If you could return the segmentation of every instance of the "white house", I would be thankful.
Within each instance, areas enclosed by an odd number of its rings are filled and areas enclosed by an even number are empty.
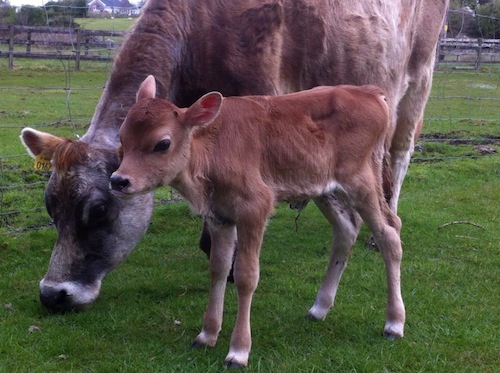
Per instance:
[[[88,4],[88,13],[107,13],[111,15],[111,16],[120,15],[130,16],[139,14],[139,10],[138,7],[130,3],[129,0],[91,0]]]

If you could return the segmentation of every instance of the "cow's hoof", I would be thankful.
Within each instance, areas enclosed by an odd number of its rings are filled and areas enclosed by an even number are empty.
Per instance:
[[[224,364],[225,368],[229,370],[237,370],[246,368],[246,366],[238,363],[237,362],[229,361],[225,361]]]

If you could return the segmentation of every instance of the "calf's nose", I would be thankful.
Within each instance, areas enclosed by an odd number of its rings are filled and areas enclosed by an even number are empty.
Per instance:
[[[111,189],[117,191],[121,191],[125,188],[130,185],[130,181],[126,178],[116,175],[112,175],[110,178],[110,183]]]

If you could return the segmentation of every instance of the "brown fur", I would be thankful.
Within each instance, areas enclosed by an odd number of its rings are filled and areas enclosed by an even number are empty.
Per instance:
[[[149,192],[162,185],[169,185],[177,189],[207,222],[213,245],[211,256],[212,290],[202,330],[195,343],[211,346],[215,344],[222,321],[223,292],[230,267],[236,237],[239,243],[235,258],[234,277],[238,292],[238,316],[226,362],[246,366],[250,349],[250,304],[259,276],[259,254],[266,223],[277,202],[292,202],[312,198],[332,225],[335,236],[348,237],[345,242],[335,244],[331,265],[348,260],[346,256],[359,230],[360,215],[372,231],[386,262],[389,293],[385,333],[394,336],[402,336],[405,317],[399,282],[399,267],[402,253],[399,233],[401,226],[400,219],[389,208],[383,194],[383,160],[390,132],[389,109],[382,90],[373,86],[356,87],[352,86],[322,87],[283,96],[256,96],[223,98],[217,93],[207,94],[187,109],[182,109],[165,100],[155,98],[155,80],[150,76],[140,87],[138,95],[139,100],[132,108],[120,131],[123,156],[120,166],[111,177],[112,189],[119,195],[131,195]],[[327,284],[310,312],[311,317],[323,318],[333,302],[330,280]],[[327,277],[340,276],[337,270],[329,269]],[[350,220],[339,225],[346,213]],[[338,199],[345,200],[339,207]]]
[[[94,150],[106,148],[108,152],[93,152],[81,165],[64,162],[71,175],[58,173],[49,182],[46,194],[47,208],[51,210],[55,220],[66,224],[57,227],[58,235],[47,272],[40,283],[40,300],[52,310],[79,309],[94,301],[99,293],[102,279],[131,252],[148,227],[153,204],[153,194],[139,196],[129,200],[118,199],[107,193],[110,171],[116,168],[115,152],[119,142],[118,131],[135,98],[140,83],[149,75],[155,75],[159,97],[167,99],[180,107],[188,107],[205,93],[215,89],[226,96],[259,94],[268,95],[282,94],[323,85],[350,84],[358,85],[375,84],[386,92],[389,107],[392,138],[389,145],[391,178],[387,177],[386,189],[392,211],[396,212],[399,193],[409,162],[418,125],[421,121],[431,85],[436,45],[448,2],[444,0],[360,1],[338,0],[215,0],[197,1],[175,0],[148,0],[115,60],[112,71],[87,132],[80,140]],[[46,151],[52,155],[53,144],[44,141],[51,135],[25,130],[22,136],[31,153]],[[91,226],[81,224],[81,215],[98,208],[103,200],[108,208],[104,218]],[[348,214],[332,222],[342,227],[357,219]],[[336,248],[353,238],[349,233],[333,240]],[[344,200],[330,200],[343,212]],[[73,257],[83,257],[89,259],[75,264]],[[88,256],[88,252],[99,252],[99,256]],[[30,141],[39,137],[43,142]]]

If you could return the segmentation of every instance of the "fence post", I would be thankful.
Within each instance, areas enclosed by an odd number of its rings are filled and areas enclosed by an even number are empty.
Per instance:
[[[76,48],[75,55],[76,53],[75,60],[75,69],[76,71],[80,71],[80,67],[81,41],[81,29],[79,28],[77,29],[76,30],[76,39],[77,37],[76,44]]]
[[[15,34],[14,25],[10,25],[9,30],[9,63],[8,65],[9,69],[13,69],[14,65],[14,42]]]
[[[477,50],[476,70],[479,70],[481,65],[482,53],[482,49],[483,39],[481,38],[480,37],[477,41],[478,45]]]
[[[32,32],[30,31],[27,32],[26,53],[31,53],[31,42]]]
[[[85,41],[85,53],[84,51],[85,56],[88,56],[89,52],[89,46],[90,40],[90,36],[86,36]]]

